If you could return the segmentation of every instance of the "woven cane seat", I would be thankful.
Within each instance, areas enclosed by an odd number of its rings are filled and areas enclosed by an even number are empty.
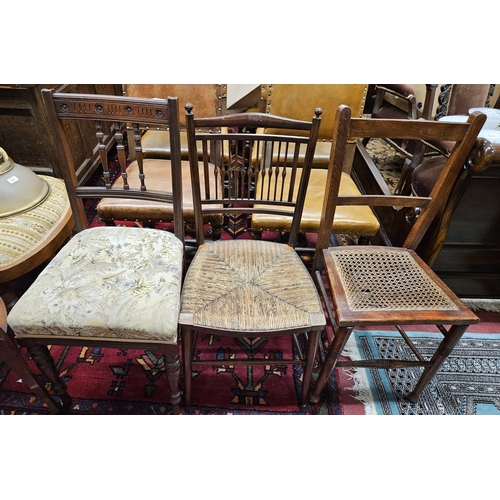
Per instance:
[[[165,231],[139,228],[109,227],[98,227],[82,231],[73,237],[47,266],[13,308],[8,317],[9,324],[18,337],[46,338],[51,336],[105,340],[109,338],[118,338],[122,341],[159,341],[175,344],[177,340],[177,330],[183,262],[183,244],[177,237]]]
[[[324,251],[325,262],[332,287],[335,291],[335,298],[338,311],[340,324],[354,323],[358,325],[369,319],[370,324],[388,324],[388,319],[404,324],[410,324],[418,317],[418,323],[462,320],[466,317],[471,319],[476,318],[459,300],[453,293],[418,257],[412,250],[401,248],[370,246],[364,247],[331,247]]]
[[[181,299],[181,309],[180,324],[191,325],[201,329],[205,328],[229,331],[270,332],[305,329],[326,324],[323,310],[312,278],[293,248],[279,243],[251,240],[233,240],[207,243],[200,246],[188,270]]]

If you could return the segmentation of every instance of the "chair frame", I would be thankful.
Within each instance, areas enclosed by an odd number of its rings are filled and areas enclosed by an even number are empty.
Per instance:
[[[174,235],[184,242],[184,229],[181,206],[182,188],[180,169],[180,154],[173,153],[171,158],[173,193],[167,193],[146,189],[147,174],[142,176],[140,189],[131,189],[125,181],[123,189],[112,189],[108,164],[107,153],[104,143],[105,135],[102,131],[102,122],[114,122],[118,156],[122,169],[122,177],[126,163],[126,154],[123,139],[124,123],[132,121],[138,125],[147,125],[170,128],[171,151],[178,152],[180,147],[178,102],[176,98],[162,99],[147,99],[100,95],[55,93],[51,90],[43,89],[42,95],[55,141],[54,147],[58,154],[60,163],[65,166],[63,174],[76,223],[76,230],[81,231],[89,227],[82,199],[109,197],[152,200],[174,204]],[[72,398],[67,392],[66,384],[60,379],[53,360],[46,345],[88,346],[90,341],[95,346],[116,348],[124,345],[128,348],[155,350],[161,352],[165,357],[165,369],[170,388],[170,399],[174,413],[180,413],[180,366],[178,345],[152,341],[148,342],[92,339],[60,338],[51,335],[41,338],[24,336],[17,338],[19,344],[27,348],[38,367],[51,382],[54,393],[60,397],[64,410],[70,409]],[[68,119],[79,122],[92,121],[96,123],[97,147],[104,172],[104,186],[83,186],[75,174],[78,167],[74,164],[66,134]],[[138,162],[143,163],[140,147],[138,153]]]
[[[486,117],[476,111],[465,124],[448,124],[418,120],[359,119],[351,118],[350,108],[341,106],[337,113],[336,141],[332,147],[327,186],[330,192],[329,198],[325,199],[320,231],[313,266],[313,272],[324,302],[329,324],[333,327],[334,335],[315,387],[310,397],[311,403],[317,403],[322,390],[335,367],[345,366],[385,368],[397,368],[405,366],[423,366],[424,370],[415,388],[409,396],[410,401],[416,402],[423,390],[470,325],[480,321],[432,271],[414,251],[417,247],[440,208],[448,198],[454,182],[467,158]],[[331,223],[337,206],[343,204],[366,204],[372,206],[388,206],[399,207],[402,223],[410,226],[401,248],[393,250],[408,253],[427,276],[457,306],[455,311],[393,311],[356,312],[350,309],[346,301],[343,285],[332,259],[335,248],[329,248]],[[337,194],[347,139],[353,135],[359,137],[387,137],[416,139],[439,139],[444,137],[457,142],[429,197],[422,197],[393,195],[389,196],[366,195],[359,197],[342,197]],[[418,361],[383,360],[355,361],[338,361],[354,326],[385,325],[394,324],[416,356]],[[401,325],[414,325],[419,324],[435,324],[444,337],[436,352],[430,361],[426,361],[411,342]],[[325,271],[330,285],[330,294],[326,289],[323,279]],[[358,248],[358,252],[364,252],[364,248]],[[448,330],[442,325],[450,325]]]
[[[15,372],[22,380],[46,405],[53,414],[61,413],[62,406],[55,401],[44,386],[37,379],[27,361],[20,352],[20,347],[15,340],[14,334],[7,323],[7,312],[6,307],[2,299],[0,299],[0,362],[3,362]]]
[[[317,109],[311,122],[290,119],[263,113],[241,113],[219,117],[207,118],[194,118],[192,105],[188,104],[186,108],[186,122],[188,134],[191,173],[195,214],[196,236],[197,244],[202,245],[205,241],[202,221],[205,214],[243,213],[249,215],[256,212],[278,214],[293,217],[287,245],[293,248],[297,243],[300,221],[320,123],[321,109]],[[200,186],[199,177],[199,141],[203,142],[204,155],[202,161],[206,170],[211,164],[210,160],[217,162],[217,148],[212,141],[215,138],[219,144],[227,144],[231,141],[238,141],[244,143],[262,141],[269,143],[275,140],[285,139],[295,145],[294,167],[298,166],[298,145],[307,144],[304,164],[300,165],[302,172],[296,203],[289,199],[284,202],[244,197],[229,198],[219,195],[212,200],[202,198],[202,190],[207,186]],[[225,360],[193,360],[194,350],[199,332],[236,337],[266,337],[290,335],[299,349],[299,359],[280,359],[278,365],[304,365],[303,383],[300,398],[300,404],[306,403],[319,334],[325,325],[275,331],[225,330],[210,328],[204,328],[194,324],[192,314],[185,313],[181,307],[180,322],[183,354],[185,397],[187,406],[191,404],[192,381],[191,379],[192,367],[197,365],[230,366],[268,365],[270,360],[258,359],[231,359],[229,363]],[[309,137],[290,135],[274,135],[254,133],[253,131],[262,127],[309,132]],[[296,337],[300,333],[308,333],[307,354],[303,355]],[[230,130],[237,128],[240,132],[234,132],[211,134],[206,129]],[[227,207],[233,202],[241,206],[231,208]],[[184,287],[189,284],[189,272],[186,277]],[[262,241],[255,241],[256,244],[267,244]],[[215,155],[209,158],[208,150]],[[225,188],[225,195],[230,190]],[[231,244],[231,241],[221,242]],[[252,158],[251,151],[248,158]]]

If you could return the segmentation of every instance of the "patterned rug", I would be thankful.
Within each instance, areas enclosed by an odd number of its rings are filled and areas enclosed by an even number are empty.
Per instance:
[[[356,398],[363,403],[367,414],[388,415],[500,415],[500,334],[489,334],[466,333],[439,371],[424,390],[417,403],[411,403],[405,397],[413,388],[423,369],[418,367],[383,370],[373,369],[351,369],[351,375],[355,382],[354,389],[357,394]],[[363,331],[354,331],[349,340],[346,351],[351,359],[371,359],[375,358],[398,359],[415,359],[410,349],[397,332]],[[428,332],[413,332],[409,336],[426,358],[434,353],[442,335]]]
[[[401,173],[405,157],[399,153],[381,139],[376,138],[369,141],[366,146],[367,151],[372,158],[374,162],[392,193],[396,189]]]
[[[338,395],[344,390],[337,387],[335,375],[330,382],[336,387],[332,395],[316,405],[299,406],[298,401],[303,369],[279,364],[281,358],[290,356],[294,347],[289,339],[243,339],[235,340],[222,337],[207,336],[199,339],[199,354],[206,358],[229,358],[234,354],[244,353],[269,360],[269,365],[254,367],[202,367],[194,373],[192,401],[192,407],[182,407],[182,414],[233,414],[252,415],[256,414],[281,415],[342,414]],[[67,385],[69,394],[73,397],[73,405],[69,413],[82,415],[105,414],[124,415],[169,414],[173,411],[168,401],[168,389],[163,360],[153,352],[139,350],[84,347],[66,347],[52,346],[50,350],[60,374]],[[0,363],[0,414],[33,414],[48,413],[48,409],[30,391],[6,365]],[[50,385],[40,374],[33,362],[29,360],[30,366],[49,389]],[[22,349],[22,354],[27,357],[27,353]],[[315,377],[319,371],[316,366]]]

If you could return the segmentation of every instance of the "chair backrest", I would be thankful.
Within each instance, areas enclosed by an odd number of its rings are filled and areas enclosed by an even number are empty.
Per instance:
[[[435,117],[436,120],[444,116],[451,115],[467,115],[470,108],[485,107],[490,93],[490,84],[443,84],[440,89]]]
[[[197,117],[207,117],[224,115],[227,111],[226,106],[227,84],[123,84],[125,96],[147,98],[161,98],[166,99],[171,96],[176,96],[182,109],[187,103],[191,103],[196,110]],[[185,125],[183,113],[180,116],[181,126]]]
[[[184,235],[182,212],[182,186],[180,148],[179,113],[177,98],[159,99],[148,99],[90,94],[55,93],[51,90],[43,89],[42,94],[44,103],[47,110],[49,123],[55,142],[55,149],[58,153],[64,179],[75,218],[77,231],[89,227],[82,199],[110,197],[158,201],[172,204],[174,209],[174,233],[182,240]],[[141,143],[142,129],[152,127],[170,130],[170,146],[172,153],[171,160],[164,160],[165,169],[172,168],[172,192],[162,192],[148,189],[148,162],[142,158]],[[76,127],[82,126],[95,127],[95,146],[89,154],[99,150],[103,181],[102,185],[88,186],[77,180],[77,172],[80,165],[75,165],[68,137],[72,134]],[[127,181],[127,163],[124,136],[127,127],[126,122],[134,130],[134,144],[128,144],[129,148],[135,148],[139,168],[140,188],[133,189]],[[119,187],[114,185],[108,163],[108,151],[105,146],[106,135],[104,131],[103,122],[111,122],[116,142],[117,156],[123,180]]]
[[[374,99],[373,108],[371,114],[372,118],[415,119],[421,117],[425,119],[431,119],[433,106],[437,84],[425,84],[426,90],[423,106],[420,109],[413,89],[406,84],[376,84],[375,89],[376,93]]]
[[[266,113],[282,116],[299,120],[309,120],[310,110],[319,107],[323,110],[321,128],[317,139],[331,142],[334,127],[336,110],[342,104],[350,107],[354,116],[362,116],[366,99],[368,84],[263,84],[261,91],[261,106]]]
[[[241,214],[268,213],[292,218],[292,223],[288,242],[292,247],[296,244],[306,191],[321,119],[321,109],[309,109],[313,117],[308,121],[296,120],[263,113],[241,113],[209,118],[195,118],[192,105],[186,105],[186,118],[197,242],[201,244],[204,240],[202,214],[227,214],[236,212]],[[209,182],[200,186],[200,172],[202,168],[205,180],[214,175],[216,190],[211,192]],[[267,128],[287,131],[287,135],[255,133],[255,129]],[[306,147],[304,162],[299,162],[299,151]],[[217,129],[229,132],[214,133]],[[201,160],[197,153],[203,151]],[[273,151],[279,151],[279,155],[273,155]]]
[[[398,210],[397,224],[407,224],[407,227],[399,227],[396,231],[405,235],[401,246],[415,250],[441,207],[447,200],[457,177],[474,145],[477,136],[486,119],[483,113],[473,112],[466,123],[451,123],[422,120],[404,120],[351,118],[351,110],[344,105],[338,108],[335,124],[334,139],[332,145],[326,189],[329,195],[325,196],[313,267],[317,266],[320,251],[329,246],[333,219],[337,205],[360,205],[394,207]],[[424,140],[432,140],[445,139],[456,143],[428,197],[385,195],[338,196],[342,168],[349,138],[354,136],[360,138],[368,137],[373,138],[391,137],[397,139]]]

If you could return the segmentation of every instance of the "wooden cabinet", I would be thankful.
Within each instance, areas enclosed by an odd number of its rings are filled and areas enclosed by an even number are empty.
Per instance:
[[[481,173],[474,173],[468,186],[453,214],[445,241],[440,253],[433,265],[433,269],[453,290],[459,296],[465,298],[500,298],[500,218],[500,163],[494,163]]]
[[[40,91],[44,88],[54,89],[58,92],[102,94],[121,95],[121,85],[107,84],[1,84],[0,89],[0,145],[15,162],[30,168],[37,173],[61,177],[61,169],[53,150],[54,146],[52,140],[47,134],[47,119]],[[92,167],[96,161],[98,155],[94,149],[96,143],[95,136],[95,129],[87,124],[83,124],[73,130],[69,139],[73,141],[72,148],[75,152],[75,164],[78,168],[77,177],[91,176]],[[107,147],[111,146],[115,138],[110,134],[107,138]]]

